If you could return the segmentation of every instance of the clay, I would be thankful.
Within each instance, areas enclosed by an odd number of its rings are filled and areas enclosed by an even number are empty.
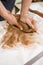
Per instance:
[[[14,26],[9,24],[9,26],[8,26],[6,34],[5,34],[2,42],[4,42],[3,46],[1,47],[4,47],[6,45],[10,47],[12,47],[18,43],[19,42],[20,42],[24,45],[27,45],[32,43],[35,42],[33,38],[32,37],[34,32],[33,31],[30,27],[29,29],[27,25],[22,23],[23,28],[24,26],[24,30],[26,30],[27,29],[29,33],[27,33],[23,31],[22,31],[18,28]],[[16,17],[18,21],[19,23],[20,21],[19,20],[19,15],[16,15]],[[21,23],[20,23],[20,24],[21,24]]]
[[[23,28],[22,32],[23,31],[24,33],[28,33],[37,32],[30,27],[30,26],[25,23],[24,23],[21,21],[20,21],[19,17],[20,19],[20,15],[15,15],[16,19],[17,17],[18,22]]]

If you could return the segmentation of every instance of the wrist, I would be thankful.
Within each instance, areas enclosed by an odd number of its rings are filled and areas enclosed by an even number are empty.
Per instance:
[[[9,16],[9,14],[7,10],[5,11],[1,11],[0,15],[5,19],[7,20]]]
[[[19,16],[24,17],[28,15],[28,13],[23,14],[25,13],[22,14]]]
[[[9,19],[10,15],[10,11],[7,11],[4,15],[4,17],[7,21]]]
[[[20,15],[20,19],[22,19],[28,15],[28,13],[25,13],[24,15],[24,13]]]

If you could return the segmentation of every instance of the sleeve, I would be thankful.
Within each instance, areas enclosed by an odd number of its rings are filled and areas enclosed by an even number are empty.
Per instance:
[[[7,1],[5,0],[0,0],[1,1]]]

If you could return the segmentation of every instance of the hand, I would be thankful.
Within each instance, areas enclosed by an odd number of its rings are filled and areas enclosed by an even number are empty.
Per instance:
[[[16,25],[19,29],[20,27],[20,30],[24,29],[22,27],[17,21],[16,17],[14,16],[8,11],[8,13],[7,18],[6,18],[9,24],[14,25]]]
[[[7,10],[4,6],[0,0],[0,14],[4,19],[8,21],[9,24],[18,26],[22,31],[22,26],[20,25],[19,24],[16,19],[10,12],[10,11]]]
[[[21,15],[20,20],[25,23],[29,25],[34,31],[37,31],[36,25],[36,21],[29,15],[27,14],[23,14],[25,15]]]

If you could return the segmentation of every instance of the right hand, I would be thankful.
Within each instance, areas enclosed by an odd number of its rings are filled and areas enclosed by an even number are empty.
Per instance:
[[[27,14],[25,14],[21,16],[20,19],[21,21],[27,24],[35,31],[37,31],[36,20],[35,22],[34,18]]]

